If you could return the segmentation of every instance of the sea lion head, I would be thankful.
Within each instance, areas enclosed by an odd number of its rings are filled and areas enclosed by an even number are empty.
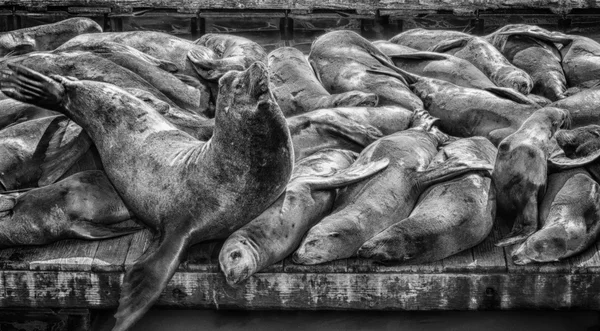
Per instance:
[[[355,246],[351,243],[353,236],[349,232],[347,236],[345,231],[339,231],[342,229],[336,229],[335,231],[331,231],[323,226],[316,226],[309,231],[292,257],[294,263],[308,265],[318,264],[338,259],[343,257],[337,255],[341,252],[347,253],[342,247]]]
[[[567,240],[569,237],[564,227],[560,226],[552,226],[554,227],[544,228],[533,234],[512,253],[513,262],[518,265],[522,265],[534,262],[548,262],[557,261],[568,254]]]
[[[539,112],[543,113],[550,119],[551,123],[552,135],[559,129],[566,129],[570,128],[571,124],[571,116],[569,111],[561,108],[551,107],[546,107],[539,110]]]
[[[243,71],[231,71],[225,74],[219,81],[219,95],[217,101],[217,109],[223,110],[225,114],[242,112],[250,106],[257,105],[259,109],[262,106],[277,106],[275,99],[269,88],[268,70],[265,64],[261,62],[255,62],[247,69]]]
[[[533,81],[531,77],[524,71],[520,69],[514,67],[506,66],[499,70],[498,74],[496,76],[500,79],[497,83],[498,86],[506,87],[511,88],[527,96],[531,91],[533,87]]]
[[[600,139],[600,126],[596,125],[590,125],[570,130],[558,130],[555,135],[558,144],[564,151],[567,156],[572,157],[583,157],[591,154],[599,149]]]
[[[223,246],[225,248],[220,251],[219,260],[220,267],[224,274],[229,285],[235,285],[240,283],[247,279],[257,271],[258,265],[257,259],[259,258],[258,253],[252,244],[248,240],[247,238],[232,238],[230,237],[227,244]],[[232,245],[231,241],[235,241]]]
[[[410,259],[410,256],[407,256],[405,245],[411,241],[407,241],[408,238],[404,235],[393,232],[393,235],[384,231],[362,245],[356,254],[361,258],[370,259],[377,261],[402,261]],[[393,246],[393,250],[389,248]]]

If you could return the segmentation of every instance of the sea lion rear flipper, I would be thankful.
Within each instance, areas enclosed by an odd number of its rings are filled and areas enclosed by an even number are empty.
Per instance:
[[[53,110],[61,103],[65,90],[61,83],[54,79],[20,65],[8,63],[9,70],[3,70],[0,74],[0,91],[6,95],[19,101],[36,105]]]
[[[389,159],[385,158],[380,160],[358,165],[355,163],[347,168],[341,169],[332,174],[323,176],[309,176],[298,178],[298,181],[288,186],[285,195],[285,199],[282,205],[281,213],[284,214],[289,210],[294,201],[305,195],[307,191],[333,189],[353,184],[371,176],[379,172],[387,167],[389,163]]]
[[[88,151],[92,143],[88,135],[79,126],[74,130],[69,130],[69,127],[76,125],[74,122],[70,121],[63,129],[63,131],[68,131],[64,134],[54,134],[46,150],[44,161],[41,166],[42,173],[38,181],[38,186],[45,186],[53,183],[57,180],[74,164]]]
[[[158,298],[175,272],[189,244],[189,236],[183,235],[183,233],[172,233],[168,232],[163,234],[162,238],[155,238],[143,255],[126,271],[122,286],[118,309],[115,315],[116,321],[112,331],[125,331],[130,329],[151,307]]]
[[[497,96],[508,99],[521,104],[525,104],[534,105],[540,107],[537,103],[530,99],[526,96],[511,88],[499,87],[488,87],[483,89],[487,91],[497,95]]]
[[[408,86],[417,82],[420,76],[411,73],[396,67],[392,70],[396,71],[395,73],[386,71],[379,70],[375,70],[367,69],[366,72],[370,72],[370,73],[386,75],[393,77],[394,77],[400,80],[407,86]]]
[[[197,89],[203,90],[207,89],[206,88],[199,79],[185,74],[174,74],[174,76],[186,84]]]
[[[80,221],[71,225],[70,231],[74,238],[90,240],[94,240],[107,239],[113,238],[134,233],[143,229],[142,227],[129,227],[123,228],[109,227],[84,221]]]
[[[470,37],[465,37],[442,41],[426,50],[429,52],[435,52],[442,53],[450,50],[455,48],[464,47],[467,43],[467,42],[473,38],[474,37],[468,36]]]
[[[325,115],[308,117],[310,124],[320,128],[330,133],[347,139],[357,144],[365,147],[374,141],[382,137],[383,134],[380,130],[373,126],[368,124],[362,124],[339,115],[335,114],[335,116]]]
[[[419,177],[419,182],[427,186],[452,179],[453,178],[472,171],[488,171],[490,174],[493,169],[493,165],[483,160],[459,160],[455,158],[449,158],[446,162],[438,164],[431,168],[429,168],[423,171],[418,171],[417,173]]]
[[[422,52],[418,52],[405,54],[388,54],[388,55],[392,60],[395,58],[399,59],[412,60],[430,60],[434,61],[443,60],[447,60],[449,56],[445,54],[423,51]]]

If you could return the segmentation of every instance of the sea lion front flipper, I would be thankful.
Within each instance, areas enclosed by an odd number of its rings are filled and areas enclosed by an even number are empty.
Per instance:
[[[481,160],[461,160],[451,156],[447,161],[434,166],[425,170],[416,172],[419,177],[419,183],[428,186],[452,179],[453,178],[472,171],[487,171],[490,176],[494,166],[488,162]]]
[[[42,173],[38,181],[38,186],[42,187],[53,183],[57,180],[74,164],[86,153],[92,144],[91,140],[85,131],[73,122],[69,120],[67,125],[63,128],[64,134],[54,134],[46,150],[44,161],[41,166]]]
[[[406,60],[429,60],[434,61],[443,60],[447,60],[449,56],[446,54],[437,53],[424,51],[419,52],[404,54],[387,54],[392,60],[396,58]]]
[[[314,190],[324,190],[333,189],[353,184],[371,176],[386,168],[389,164],[389,159],[385,158],[380,160],[358,165],[353,163],[350,167],[338,170],[332,174],[321,176],[313,176],[299,177],[295,183],[288,186],[285,193],[285,198],[281,210],[281,214],[285,214],[291,207],[295,201],[305,196],[310,196],[310,192]]]
[[[142,227],[126,227],[122,228],[112,227],[108,227],[100,224],[96,224],[89,222],[84,221],[80,221],[71,225],[70,230],[72,237],[80,239],[93,240],[108,239],[130,234],[134,233],[143,229]]]
[[[443,53],[450,50],[456,48],[463,47],[474,37],[468,36],[470,37],[465,37],[442,41],[426,50],[429,52],[434,52]]]
[[[538,198],[534,196],[530,197],[521,214],[516,217],[511,232],[494,244],[498,247],[503,247],[521,243],[534,233],[536,232],[538,223]]]
[[[130,329],[151,307],[158,298],[175,272],[189,244],[189,236],[185,235],[181,231],[177,233],[167,232],[161,237],[155,237],[151,244],[141,257],[126,271],[122,286],[118,309],[115,315],[116,321],[112,331],[125,331]]]
[[[61,103],[65,90],[61,83],[54,79],[41,74],[23,66],[9,63],[7,65],[10,70],[4,70],[0,72],[0,91],[6,95],[19,101],[36,105],[53,110]]]
[[[527,104],[536,106],[540,106],[535,102],[519,92],[511,88],[499,87],[488,87],[483,89],[500,97],[508,99],[521,104]]]

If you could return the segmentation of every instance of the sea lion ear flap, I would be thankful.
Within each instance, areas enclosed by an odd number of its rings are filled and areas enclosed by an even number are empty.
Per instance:
[[[463,47],[474,37],[462,37],[462,38],[447,40],[441,42],[427,49],[428,52],[433,52],[442,53],[450,50],[456,48]]]

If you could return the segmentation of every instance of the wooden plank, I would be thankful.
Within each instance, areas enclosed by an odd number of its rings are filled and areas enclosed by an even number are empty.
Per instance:
[[[277,274],[259,273],[240,286],[232,287],[226,284],[224,277],[221,273],[201,273],[177,272],[169,283],[156,304],[160,307],[270,309],[365,309],[390,310],[474,310],[495,308],[500,309],[600,309],[600,293],[596,290],[600,285],[600,277],[596,274],[459,274],[432,274],[298,273]],[[102,308],[115,308],[118,303],[119,289],[122,273],[56,272],[32,271],[4,271],[6,295],[0,298],[0,307],[40,307],[67,308],[71,307]]]
[[[130,246],[134,236],[134,234],[130,234],[122,237],[99,241],[98,247],[92,262],[92,266],[91,267],[93,272],[115,272],[124,271],[124,266]],[[127,220],[129,221],[122,222],[113,226],[115,228],[131,227],[140,226],[133,220]]]
[[[92,262],[99,245],[99,241],[89,241],[70,239],[56,242],[56,243],[41,247],[33,254],[29,256],[30,260],[29,266],[31,270],[50,271],[91,271]]]
[[[355,258],[348,260],[348,272],[355,273],[426,273],[424,274],[433,273],[440,273],[443,269],[443,263],[441,260],[428,263],[419,264],[411,263],[388,263],[384,264],[372,260],[366,259]]]
[[[283,272],[288,273],[344,273],[348,271],[347,259],[342,259],[329,262],[321,264],[313,265],[305,265],[295,264],[292,260],[291,256],[288,256],[283,262]]]
[[[443,272],[450,272],[448,273],[457,272],[467,272],[471,271],[474,267],[474,261],[473,254],[471,248],[463,251],[446,258],[442,260],[443,268]]]
[[[505,272],[507,269],[504,249],[494,245],[502,238],[502,233],[500,232],[500,228],[497,221],[496,221],[490,233],[483,242],[473,248],[473,263],[474,265],[473,270],[480,272]]]
[[[600,273],[600,246],[597,242],[594,245],[578,255],[574,256],[569,259],[571,266],[571,273]]]
[[[214,240],[191,246],[188,250],[187,256],[178,269],[192,272],[219,272],[218,257],[218,253],[223,244],[224,240]],[[213,258],[216,250],[217,254],[217,259],[216,264]]]

